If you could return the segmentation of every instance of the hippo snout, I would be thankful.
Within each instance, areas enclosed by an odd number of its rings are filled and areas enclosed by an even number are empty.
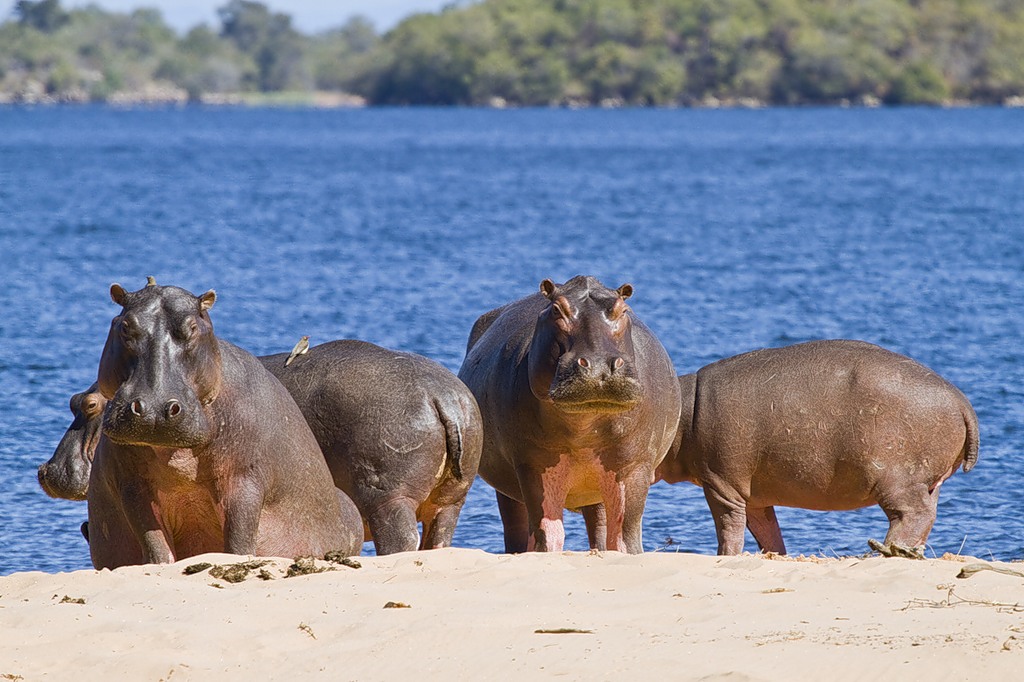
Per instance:
[[[37,479],[41,488],[49,497],[57,499],[82,500],[86,499],[87,485],[88,481],[87,476],[83,478],[78,471],[70,471],[58,466],[51,466],[52,462],[48,462],[39,466],[37,472]]]
[[[549,396],[560,409],[570,412],[616,412],[630,409],[640,402],[642,388],[630,364],[621,355],[604,358],[594,358],[581,355],[561,365],[550,388]]]
[[[110,403],[104,415],[103,429],[108,438],[117,443],[183,448],[196,446],[208,441],[208,424],[201,406],[198,402],[183,396],[163,399],[145,395],[126,396],[116,396]]]

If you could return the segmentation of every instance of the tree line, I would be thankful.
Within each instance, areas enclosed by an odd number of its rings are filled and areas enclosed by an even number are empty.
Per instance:
[[[980,103],[1020,102],[1024,92],[1024,3],[1019,0],[491,0],[453,5],[436,14],[415,14],[381,35],[367,19],[356,16],[337,29],[309,36],[294,28],[291,17],[252,0],[232,0],[218,10],[219,27],[200,25],[179,36],[154,9],[140,9],[125,14],[97,8],[65,9],[58,0],[20,0],[0,27],[0,97],[7,101],[107,101],[135,93],[140,98],[204,101],[239,95],[268,96],[322,92],[351,93],[374,105],[499,105],[524,106],[776,104],[781,105],[854,103],[929,104],[957,101]]]

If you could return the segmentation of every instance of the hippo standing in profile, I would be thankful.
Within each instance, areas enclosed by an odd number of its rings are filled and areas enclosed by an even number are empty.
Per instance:
[[[389,350],[364,341],[338,340],[294,352],[260,357],[260,362],[289,390],[310,426],[326,458],[336,486],[352,497],[365,520],[378,554],[451,546],[455,525],[479,465],[483,431],[479,410],[472,394],[456,376],[442,366],[419,355]],[[418,532],[417,522],[423,522],[422,540]]]
[[[934,523],[940,485],[960,467],[969,472],[978,459],[979,433],[976,415],[969,401],[957,388],[926,367],[906,357],[862,341],[825,340],[747,353],[713,363],[692,374],[680,377],[683,405],[675,445],[658,469],[658,476],[670,483],[688,481],[702,486],[716,526],[719,554],[739,554],[743,549],[745,524],[765,552],[786,553],[774,505],[820,510],[846,510],[879,504],[891,523],[881,551],[898,554],[919,554]]]
[[[577,276],[561,286],[544,279],[538,293],[484,314],[473,326],[460,376],[477,398],[484,419],[484,443],[479,474],[496,489],[507,552],[562,550],[564,541],[563,508],[584,509],[592,546],[604,547],[594,528],[606,522],[595,512],[607,512],[607,549],[642,552],[641,520],[647,495],[656,467],[669,449],[679,418],[679,385],[669,356],[652,332],[635,316],[625,301],[633,292],[629,284],[610,290],[592,277]]]
[[[110,296],[123,310],[113,321],[100,362],[97,387],[108,400],[88,490],[90,549],[97,569],[133,563],[164,563],[207,552],[276,556],[321,555],[332,550],[354,555],[361,548],[362,530],[354,504],[334,486],[316,440],[288,392],[250,354],[216,337],[208,313],[216,298],[212,290],[198,297],[178,287],[163,287],[151,284],[131,294],[115,283]]]
[[[74,394],[70,400],[70,408],[74,418],[50,459],[38,468],[37,476],[40,486],[50,497],[80,501],[86,499],[93,457],[101,434],[102,416],[107,400],[98,389],[95,383],[85,391]]]

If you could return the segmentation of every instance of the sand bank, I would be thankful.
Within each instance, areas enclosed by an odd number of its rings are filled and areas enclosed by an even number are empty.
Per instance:
[[[304,680],[539,679],[611,679],[643,671],[674,679],[787,680],[934,679],[1012,679],[1024,667],[1024,577],[984,570],[968,578],[956,578],[961,569],[979,560],[835,559],[781,560],[749,555],[728,558],[663,552],[632,556],[618,554],[494,555],[477,550],[449,549],[360,559],[361,568],[337,565],[333,571],[285,578],[291,559],[274,559],[237,584],[204,571],[184,576],[183,569],[203,561],[222,566],[246,559],[229,555],[205,555],[174,564],[58,574],[20,573],[0,578],[0,680]],[[992,563],[996,567],[1021,571],[1021,565]]]

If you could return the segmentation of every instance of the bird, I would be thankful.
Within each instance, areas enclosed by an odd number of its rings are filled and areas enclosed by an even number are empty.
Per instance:
[[[309,348],[309,335],[303,335],[294,347],[285,362],[285,366],[289,365],[299,356],[307,353]]]

